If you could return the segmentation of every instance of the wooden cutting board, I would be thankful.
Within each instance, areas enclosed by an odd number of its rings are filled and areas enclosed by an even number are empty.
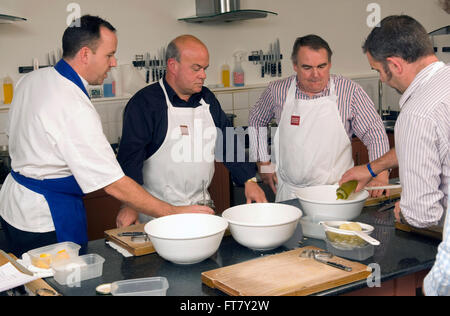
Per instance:
[[[42,279],[38,279],[24,285],[27,290],[33,294],[31,295],[36,295],[37,290],[42,289],[46,289],[51,291],[56,294],[54,295],[58,295],[60,294],[43,280]],[[7,258],[3,257],[0,253],[0,266],[1,266],[9,262]],[[13,254],[9,254],[13,259],[17,260],[17,259]]]
[[[116,244],[125,249],[135,256],[141,256],[153,253],[156,251],[150,241],[142,243],[136,243],[131,241],[131,237],[119,237],[118,234],[125,232],[144,232],[144,228],[145,224],[137,224],[139,225],[134,225],[122,228],[119,228],[105,231],[105,239],[110,241]]]
[[[433,238],[439,240],[443,241],[443,227],[438,226],[434,226],[427,228],[417,228],[409,225],[396,222],[395,225],[396,229],[410,233],[413,233]]]
[[[305,247],[282,253],[268,256],[202,273],[202,282],[210,287],[218,289],[231,296],[302,296],[312,294],[365,279],[371,274],[367,266],[341,258],[334,257],[330,260],[353,268],[352,272],[347,272],[316,261],[311,258],[298,257],[302,251],[308,249],[319,249],[314,247]]]
[[[397,189],[391,189],[390,192],[390,196],[383,196],[375,198],[368,198],[366,201],[365,206],[372,206],[377,205],[388,200],[392,200],[400,198],[402,190],[401,188]]]

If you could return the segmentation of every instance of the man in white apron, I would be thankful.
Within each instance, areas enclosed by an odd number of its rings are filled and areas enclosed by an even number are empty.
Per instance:
[[[277,85],[276,93],[280,94],[287,90],[287,95],[280,115],[278,128],[274,140],[275,160],[277,169],[275,173],[269,169],[269,163],[260,163],[260,172],[266,183],[278,183],[276,190],[276,201],[282,201],[296,198],[295,192],[296,188],[318,185],[331,184],[336,184],[344,172],[353,166],[352,149],[350,137],[352,132],[349,125],[349,132],[345,129],[338,105],[336,82],[338,82],[341,94],[348,90],[353,89],[359,91],[355,84],[349,80],[334,76],[330,76],[331,60],[331,51],[327,43],[318,36],[310,35],[296,41],[293,54],[294,69],[297,75],[281,81]],[[379,139],[383,142],[387,142],[387,137],[379,117],[376,113],[372,101],[368,100],[364,104],[364,110],[362,115],[367,115],[367,126],[361,127],[361,134],[367,134],[372,129],[374,143]],[[387,184],[389,175],[385,172],[377,180],[382,184]],[[340,109],[344,113],[351,113],[350,106],[346,106],[350,109]],[[275,117],[280,109],[279,106],[275,111]],[[371,125],[376,126],[377,130],[373,129]],[[376,134],[383,135],[378,139]]]
[[[139,91],[129,102],[125,111],[123,132],[118,155],[118,159],[125,171],[154,196],[173,205],[186,205],[198,203],[204,199],[210,200],[208,189],[214,174],[214,165],[216,141],[219,129],[226,136],[225,128],[232,128],[213,93],[203,86],[206,75],[205,71],[209,64],[209,54],[205,45],[194,36],[184,35],[177,38],[169,44],[167,56],[167,73],[164,79]],[[265,194],[255,181],[256,165],[237,161],[224,163],[238,183],[244,185],[247,202],[267,202]],[[123,208],[117,218],[118,226],[125,226],[135,223],[138,219],[138,215],[132,208]],[[139,213],[139,222],[146,222],[152,218]]]

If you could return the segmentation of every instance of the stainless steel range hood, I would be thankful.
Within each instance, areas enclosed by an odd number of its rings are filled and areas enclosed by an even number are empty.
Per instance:
[[[26,21],[27,19],[20,17],[15,16],[6,14],[2,14],[0,11],[0,24],[9,24],[18,21]]]
[[[265,18],[269,15],[278,15],[274,12],[261,10],[251,10],[247,9],[243,10],[240,9],[240,0],[196,0],[196,16],[178,19],[181,21],[192,23],[215,22],[215,23],[222,22],[228,22],[261,18]]]

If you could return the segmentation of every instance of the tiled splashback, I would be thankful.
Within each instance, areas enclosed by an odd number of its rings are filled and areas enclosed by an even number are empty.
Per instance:
[[[214,92],[226,113],[232,113],[236,115],[235,122],[235,126],[247,126],[248,122],[249,112],[265,89],[265,86],[259,85],[246,89],[227,90],[221,89]],[[130,97],[124,97],[122,98],[115,98],[94,100],[93,103],[100,115],[105,135],[110,143],[117,143],[122,131],[122,121],[123,111]],[[374,102],[378,110],[378,78],[374,77],[369,78],[355,78],[353,80],[360,84]],[[398,104],[400,97],[394,90],[384,85],[383,102],[383,109],[387,110],[389,105],[391,110],[399,111]],[[8,143],[5,131],[8,117],[8,110],[4,109],[0,111],[0,145],[7,145]]]

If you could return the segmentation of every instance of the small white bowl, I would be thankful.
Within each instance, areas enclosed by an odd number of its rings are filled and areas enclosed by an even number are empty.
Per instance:
[[[291,238],[302,215],[302,211],[293,206],[275,203],[257,203],[241,205],[230,208],[223,212],[222,217],[228,220],[233,238],[240,244],[251,249],[261,251],[265,251],[277,248]]]
[[[339,186],[337,185],[324,185],[301,188],[296,190],[296,195],[300,202],[302,209],[308,217],[310,217],[313,222],[326,221],[349,221],[359,216],[369,195],[369,193],[365,190],[351,194],[347,200],[337,200],[336,191]]]
[[[145,225],[144,230],[148,234],[153,245],[157,253],[163,258],[176,264],[186,265],[200,262],[208,258],[215,253],[218,249],[222,240],[224,233],[228,226],[228,222],[224,219],[218,216],[203,214],[178,214],[158,218],[151,221]]]

